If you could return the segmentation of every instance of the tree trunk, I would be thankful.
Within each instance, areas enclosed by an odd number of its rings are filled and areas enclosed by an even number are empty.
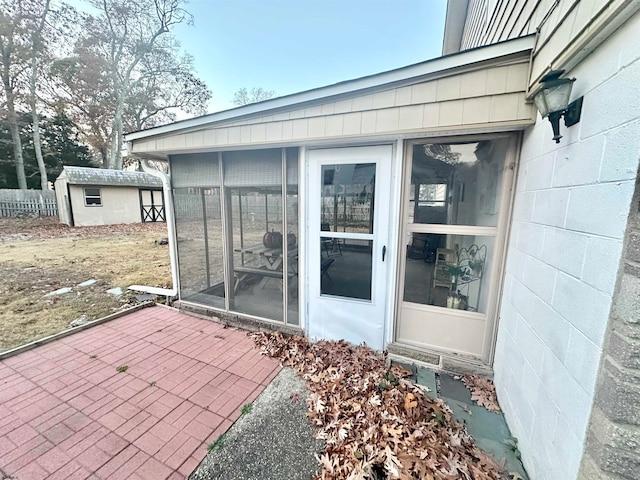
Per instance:
[[[48,182],[47,173],[42,153],[42,149],[39,125],[39,117],[37,111],[37,91],[38,69],[38,54],[41,53],[42,41],[42,33],[44,28],[47,15],[49,11],[50,0],[46,0],[43,11],[32,37],[30,91],[30,96],[33,130],[33,139],[35,154],[40,175],[41,190],[48,190]]]
[[[18,188],[22,190],[27,190],[27,185],[24,167],[24,161],[22,153],[22,147],[19,129],[15,112],[12,107],[10,110],[9,108],[8,122],[13,144],[14,158],[18,184]]]
[[[15,110],[13,90],[9,78],[9,72],[6,71],[3,79],[7,108],[7,119],[12,140],[18,185],[18,188],[26,191],[27,187],[26,177],[24,167],[24,161],[22,151],[22,145],[20,135],[20,131]],[[5,70],[8,70],[8,65],[5,63]]]
[[[121,170],[122,168],[122,158],[121,153],[123,129],[123,123],[122,118],[124,107],[124,99],[122,94],[119,93],[114,114],[110,143],[109,162],[109,168]]]
[[[123,124],[122,117],[120,117],[117,127],[117,141],[116,164],[116,168],[120,171],[123,167],[123,159],[122,155],[123,139]]]
[[[48,182],[47,173],[42,153],[41,140],[39,126],[39,119],[37,111],[36,98],[37,66],[36,50],[35,45],[32,54],[32,70],[30,82],[30,95],[33,130],[33,139],[35,154],[40,175],[41,190],[48,190]]]

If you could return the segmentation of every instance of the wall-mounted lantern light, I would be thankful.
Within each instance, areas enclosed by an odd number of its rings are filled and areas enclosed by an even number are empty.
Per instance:
[[[553,129],[554,139],[556,143],[560,143],[561,136],[559,132],[560,125],[560,118],[564,116],[565,126],[569,127],[578,123],[580,119],[583,97],[581,97],[570,104],[569,101],[573,83],[577,79],[573,78],[559,78],[565,70],[553,70],[543,76],[540,81],[541,85],[533,94],[533,100],[538,110],[543,118],[548,117]]]

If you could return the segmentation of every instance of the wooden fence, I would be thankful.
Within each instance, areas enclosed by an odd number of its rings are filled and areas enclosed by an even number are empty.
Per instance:
[[[0,217],[22,217],[45,216],[58,216],[55,192],[51,191],[32,190],[0,189]]]

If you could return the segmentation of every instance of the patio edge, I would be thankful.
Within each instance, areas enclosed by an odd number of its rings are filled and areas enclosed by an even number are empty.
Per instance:
[[[183,301],[176,301],[174,304],[180,312],[189,315],[206,320],[218,323],[249,332],[272,331],[277,331],[285,335],[293,336],[294,335],[304,336],[304,332],[300,327],[261,320],[253,317],[235,313],[223,312],[204,306]]]
[[[0,353],[0,361],[32,349],[59,339],[101,324],[113,320],[142,309],[158,305],[153,301],[150,300],[134,306],[114,313],[79,326],[64,330],[54,334],[14,348]]]

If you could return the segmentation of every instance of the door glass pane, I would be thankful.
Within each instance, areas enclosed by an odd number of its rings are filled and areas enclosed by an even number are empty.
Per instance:
[[[374,199],[376,168],[375,163],[363,164],[322,165],[321,231],[363,233],[373,233]]]
[[[412,233],[406,248],[406,260],[404,290],[404,301],[409,302],[486,313],[490,281],[488,277],[493,256],[495,238],[484,236],[454,235]]]
[[[342,239],[337,239],[326,237],[320,237],[321,258],[320,262],[321,290],[321,295],[330,295],[358,299],[371,300],[372,274],[372,241],[368,240]]]
[[[275,320],[283,321],[283,231],[286,238],[283,226],[282,201],[282,150],[269,150],[224,153],[225,206],[227,213],[230,249],[234,253],[230,259],[230,269],[233,273],[232,295],[230,299],[229,308],[233,311]]]
[[[408,214],[408,223],[489,226],[496,226],[501,194],[501,187],[509,141],[505,138],[479,142],[452,144],[427,144],[415,145],[413,149]]]
[[[298,245],[299,233],[298,210],[298,148],[288,148],[286,152],[287,190],[286,202],[287,212],[287,230],[288,266],[290,274],[288,278],[287,303],[287,323],[297,325],[299,324],[299,300],[298,291],[299,287],[298,278]]]

